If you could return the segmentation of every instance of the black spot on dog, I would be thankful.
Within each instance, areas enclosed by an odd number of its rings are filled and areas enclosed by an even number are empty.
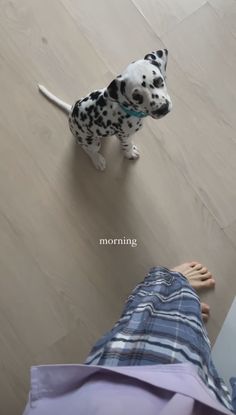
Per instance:
[[[153,75],[156,75],[156,71],[152,70],[154,71],[152,71]]]
[[[154,89],[154,86],[151,84],[149,84],[149,87],[152,89]]]
[[[122,76],[123,75],[118,75],[117,78],[121,78]]]
[[[139,93],[135,91],[134,91],[132,95],[132,98],[140,104],[144,103],[143,102],[143,96]]]
[[[121,81],[120,88],[121,94],[124,95],[125,93],[126,82],[125,81]]]
[[[90,99],[95,100],[100,96],[101,92],[99,91],[95,91],[90,94]]]
[[[150,104],[152,106],[156,105],[155,104],[155,101],[151,101]]]
[[[111,120],[108,120],[107,123],[107,127],[110,126],[111,126]]]
[[[155,98],[157,98],[158,100],[159,97],[157,93],[155,96]]]
[[[89,137],[86,138],[86,142],[90,145],[92,144],[93,140],[93,138],[89,136]]]
[[[131,122],[128,122],[129,129],[130,128],[134,127],[133,126]]]
[[[158,50],[156,53],[159,58],[162,58],[163,56],[163,51],[162,50]]]
[[[107,111],[103,111],[103,115],[106,116],[107,115]]]
[[[86,97],[81,101],[83,102],[85,102],[90,98]]]
[[[144,75],[142,75],[143,79],[146,79],[146,76]]]
[[[102,126],[103,122],[103,118],[104,117],[100,116],[94,121],[97,125]]]
[[[146,87],[146,82],[144,80],[141,85],[144,87]]]
[[[105,90],[104,95],[104,97],[107,98],[108,96],[107,92]]]
[[[159,63],[156,61],[150,61],[151,64],[159,68],[160,70],[160,65],[161,67],[160,63]]]
[[[92,114],[91,113],[94,109],[94,105],[91,105],[88,107],[84,109],[86,110],[88,114]]]
[[[164,80],[160,77],[156,78],[153,79],[153,83],[155,87],[155,88],[159,88],[163,86],[164,86],[163,81]]]
[[[78,117],[79,112],[78,103],[76,103],[74,107],[71,115],[73,116],[71,117]]]
[[[87,115],[83,112],[81,112],[80,117],[81,120],[84,121],[87,119]]]
[[[112,98],[115,100],[119,99],[118,98],[118,90],[117,81],[115,80],[113,80],[110,84],[107,89],[110,96]]]
[[[156,56],[152,53],[148,54],[143,58],[146,60],[156,60]]]
[[[102,107],[106,106],[107,103],[103,96],[100,96],[98,100],[97,101],[97,106],[98,104],[101,108]]]
[[[84,132],[83,128],[81,126],[75,118],[74,121],[79,130],[82,130],[80,131]]]
[[[95,105],[94,114],[94,115],[95,120],[98,116],[99,118],[100,113],[99,113],[97,108]]]

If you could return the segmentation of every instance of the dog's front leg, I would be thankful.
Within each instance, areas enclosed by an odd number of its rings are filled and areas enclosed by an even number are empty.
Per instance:
[[[139,158],[139,151],[137,147],[132,141],[132,135],[117,134],[117,136],[120,142],[121,149],[123,152],[125,157],[131,160],[133,160]]]

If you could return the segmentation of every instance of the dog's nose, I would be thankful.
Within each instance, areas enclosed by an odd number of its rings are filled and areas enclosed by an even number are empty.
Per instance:
[[[159,108],[152,112],[153,115],[156,116],[165,116],[171,109],[171,104],[170,102],[166,100],[166,102],[159,107]]]
[[[161,106],[157,111],[156,109],[156,113],[159,115],[166,115],[169,111],[169,103],[167,102]]]

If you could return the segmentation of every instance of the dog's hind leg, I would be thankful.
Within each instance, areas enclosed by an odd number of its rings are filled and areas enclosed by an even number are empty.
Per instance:
[[[91,142],[88,138],[86,141],[86,144],[81,144],[81,145],[84,150],[88,155],[92,161],[97,170],[103,171],[104,169],[105,171],[106,163],[105,158],[99,152],[101,146],[101,142],[99,138],[96,137],[96,138],[91,139]]]

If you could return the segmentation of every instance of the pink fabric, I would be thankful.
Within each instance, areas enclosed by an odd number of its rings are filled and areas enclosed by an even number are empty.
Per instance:
[[[139,415],[171,415],[175,414],[188,415],[207,415],[232,414],[218,402],[210,391],[199,378],[196,372],[195,367],[188,363],[184,364],[145,366],[111,367],[76,365],[56,365],[32,367],[31,372],[31,389],[29,401],[25,410],[24,415],[115,415],[121,415],[125,413]]]

